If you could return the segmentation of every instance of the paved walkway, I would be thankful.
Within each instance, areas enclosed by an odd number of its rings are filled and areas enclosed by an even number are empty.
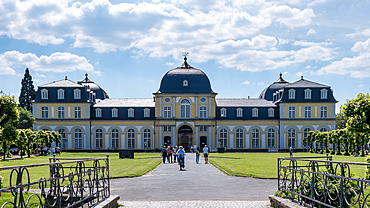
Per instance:
[[[135,178],[115,179],[111,180],[111,194],[116,195],[120,195],[120,204],[126,203],[125,207],[135,207],[134,204],[142,203],[140,207],[148,207],[160,203],[163,208],[163,201],[176,201],[176,203],[183,202],[184,204],[193,203],[194,206],[187,206],[191,207],[229,207],[220,205],[223,203],[227,204],[230,201],[242,203],[254,203],[256,200],[261,205],[265,205],[269,195],[273,195],[277,189],[277,180],[271,180],[257,179],[245,177],[235,177],[225,175],[210,164],[204,164],[204,160],[201,156],[200,164],[195,164],[195,154],[187,153],[184,171],[179,171],[179,166],[175,163],[167,164],[162,164],[156,169],[144,176]],[[259,207],[257,206],[244,206],[235,204],[235,207]],[[212,206],[211,203],[217,203],[221,206]],[[144,205],[149,202],[148,206]],[[130,202],[132,206],[129,206]]]

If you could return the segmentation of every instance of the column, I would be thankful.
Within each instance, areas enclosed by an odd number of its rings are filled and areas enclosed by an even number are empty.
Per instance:
[[[211,118],[212,116],[212,104],[211,106],[212,97],[209,96],[208,99],[209,107],[208,108],[208,112],[209,116],[207,117]]]
[[[175,124],[172,129],[172,127],[171,125],[172,130],[171,128],[172,132],[172,142],[173,146],[178,146],[177,141],[177,139],[175,135],[176,128]]]
[[[162,97],[158,97],[159,101],[159,118],[162,118]]]
[[[195,136],[194,145],[195,143],[198,147],[200,145],[199,142],[198,134],[199,128],[199,127],[195,125]]]
[[[195,118],[198,118],[198,96],[195,96]]]
[[[162,131],[162,125],[158,125],[159,137],[158,138],[160,142],[160,147],[158,148],[162,148],[164,144],[163,143],[162,133],[163,129]]]
[[[175,118],[176,116],[176,97],[174,96],[172,96],[172,101],[173,105],[172,110],[172,117]]]

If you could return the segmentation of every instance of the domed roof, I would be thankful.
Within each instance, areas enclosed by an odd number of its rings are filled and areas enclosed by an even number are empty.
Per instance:
[[[85,77],[86,78],[82,81],[81,81],[77,83],[86,86],[95,93],[96,97],[96,99],[100,99],[103,100],[110,97],[108,95],[99,85],[96,84],[92,81],[88,79],[88,75],[86,72]]]
[[[160,88],[156,93],[214,93],[214,91],[212,90],[210,82],[206,74],[202,71],[198,69],[194,68],[187,63],[187,59],[185,56],[184,62],[181,66],[171,70],[166,73],[163,77],[161,81]]]
[[[280,72],[280,76],[279,79],[269,86],[262,91],[259,97],[261,99],[265,99],[271,101],[273,100],[273,93],[274,93],[278,90],[283,88],[285,86],[289,84],[290,83],[286,81],[282,78],[282,74]]]

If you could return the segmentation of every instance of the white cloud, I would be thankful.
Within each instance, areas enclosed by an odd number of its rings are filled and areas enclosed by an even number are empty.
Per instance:
[[[307,36],[308,36],[312,34],[316,34],[316,31],[312,29],[309,29],[308,33],[307,31]]]
[[[363,87],[365,85],[361,84],[357,87]]]
[[[58,52],[54,53],[49,56],[42,55],[38,58],[35,54],[29,53],[21,53],[17,51],[8,51],[0,55],[0,73],[6,72],[2,74],[15,74],[13,67],[20,66],[24,66],[36,71],[47,72],[65,72],[79,70],[86,72],[95,72],[92,65],[88,61],[85,57],[81,57],[77,55],[69,53],[64,53]],[[44,76],[41,73],[39,76],[40,77]]]
[[[287,39],[278,38],[279,44],[280,45],[284,45],[288,43],[290,41]]]
[[[260,85],[264,85],[264,83],[262,82],[260,82],[256,84]]]
[[[243,85],[247,85],[251,84],[251,81],[247,81],[247,80],[243,82]]]
[[[308,4],[308,6],[315,6],[319,4],[325,3],[328,1],[326,0],[314,0],[314,1]]]
[[[171,62],[166,62],[165,65],[172,66],[175,64]]]
[[[311,68],[311,67],[312,66],[308,65],[304,68],[308,69]]]
[[[370,28],[368,29],[366,29],[362,31],[357,31],[354,33],[348,34],[345,36],[352,38],[356,37],[357,36],[370,36]]]
[[[35,76],[36,77],[45,78],[47,77],[43,74],[36,73]]]
[[[148,82],[153,83],[157,82],[154,80],[148,80]]]

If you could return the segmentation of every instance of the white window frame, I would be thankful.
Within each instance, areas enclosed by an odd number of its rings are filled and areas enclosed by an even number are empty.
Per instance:
[[[172,118],[172,106],[163,106],[163,118]]]
[[[183,86],[188,86],[188,81],[186,80],[183,81]]]
[[[58,99],[65,99],[65,90],[63,89],[58,89],[57,91],[57,95]]]
[[[151,133],[150,129],[144,129],[143,134],[143,148],[151,148]]]
[[[243,117],[243,109],[242,108],[238,108],[236,109],[237,117]]]
[[[296,148],[296,130],[293,128],[289,128],[287,131],[287,146],[288,148],[293,147],[291,148]]]
[[[134,109],[132,108],[130,108],[126,111],[128,111],[128,117],[134,117]]]
[[[74,118],[82,118],[82,107],[80,106],[73,106],[73,112]]]
[[[305,99],[311,99],[311,96],[312,92],[311,94],[312,90],[310,89],[306,89],[304,90],[305,94]]]
[[[49,118],[49,107],[47,106],[42,106],[40,107],[41,111],[41,118]]]
[[[172,132],[172,126],[166,125],[164,126],[163,127],[163,132]]]
[[[327,99],[327,94],[328,90],[326,89],[322,89],[320,90],[321,98],[322,99]]]
[[[199,132],[207,132],[207,126],[203,125],[201,126],[199,126]]]
[[[219,147],[227,148],[228,134],[228,130],[226,129],[221,129],[219,135]]]
[[[146,108],[142,111],[144,111],[144,117],[150,117],[150,109],[148,108]]]
[[[66,149],[67,145],[66,134],[66,130],[63,128],[59,129],[58,131],[61,136],[61,142],[60,146],[61,144],[61,149]]]
[[[57,118],[65,118],[65,106],[57,106]]]
[[[241,128],[237,128],[235,132],[236,132],[235,135],[235,148],[244,148],[244,130]]]
[[[82,149],[82,130],[80,129],[75,129],[74,132],[74,149]]]
[[[103,140],[104,136],[103,131],[102,129],[97,129],[95,133],[95,149],[104,149],[104,144]]]
[[[95,117],[102,117],[102,109],[101,108],[97,108],[96,110],[95,108]]]
[[[304,127],[303,134],[303,148],[308,148],[309,146],[309,144],[307,142],[307,138],[309,131],[313,131],[311,128],[307,127],[305,129]]]
[[[112,129],[111,136],[111,147],[114,149],[119,149],[119,130],[117,128],[113,128],[115,129]]]
[[[48,90],[46,89],[42,89],[41,92],[41,99],[48,99]]]
[[[113,108],[112,110],[111,108],[111,116],[117,118],[118,116],[118,109],[117,108]]]
[[[183,118],[190,118],[191,116],[191,102],[187,99],[183,99],[180,104],[180,117]]]
[[[328,129],[326,127],[322,127],[318,129],[320,130],[318,131],[323,132],[328,132]]]
[[[296,118],[296,106],[288,106],[288,118]]]
[[[320,118],[328,118],[328,106],[324,105],[325,106],[320,106]]]
[[[270,148],[275,148],[275,138],[276,136],[275,129],[271,128],[270,127],[267,131],[267,147]]]
[[[227,117],[227,109],[225,108],[221,108],[220,111],[220,117]]]
[[[296,90],[294,89],[290,89],[288,90],[289,94],[289,99],[295,99],[295,94]]]
[[[207,106],[199,106],[199,117],[202,118],[207,118]]]
[[[304,106],[304,118],[312,118],[312,106]]]
[[[252,117],[258,117],[258,110],[259,112],[258,108],[253,108],[252,111]]]
[[[268,117],[274,117],[274,113],[275,109],[273,108],[269,108],[268,111]]]
[[[251,132],[251,148],[260,148],[260,130],[256,128],[255,128],[251,130],[252,134]]]
[[[74,91],[74,99],[81,99],[81,90],[77,88],[77,89],[72,90]]]
[[[136,145],[135,143],[137,142],[135,142],[136,138],[136,134],[134,129],[131,128],[127,130],[127,148],[130,149],[135,149]]]

